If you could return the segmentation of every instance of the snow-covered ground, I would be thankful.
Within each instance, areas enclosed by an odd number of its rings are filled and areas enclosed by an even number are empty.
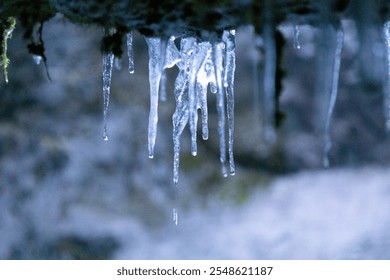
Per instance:
[[[277,178],[265,188],[255,188],[245,203],[233,205],[230,201],[212,198],[203,206],[195,199],[187,200],[185,209],[179,209],[179,224],[175,226],[169,215],[173,205],[168,201],[161,201],[159,212],[164,210],[158,219],[146,224],[147,215],[155,215],[156,209],[147,209],[141,215],[135,210],[120,211],[126,208],[123,204],[133,200],[116,195],[112,206],[106,207],[89,202],[71,202],[66,211],[61,214],[57,212],[61,198],[56,190],[49,191],[34,200],[25,217],[8,215],[3,202],[2,207],[0,258],[8,258],[11,251],[16,247],[23,251],[20,256],[30,258],[65,258],[80,257],[81,252],[73,251],[71,241],[75,239],[85,240],[87,248],[82,247],[76,250],[92,250],[87,247],[101,246],[112,243],[110,258],[125,259],[386,259],[390,258],[390,242],[388,237],[390,230],[390,168],[367,167],[356,169],[339,169],[301,173]],[[31,244],[25,235],[19,234],[21,229],[30,226],[34,228],[39,236],[32,239],[39,244]],[[71,237],[68,246],[51,247],[51,245],[67,237]],[[110,190],[100,192],[102,196],[109,195]],[[88,240],[95,240],[96,244],[88,244]],[[30,256],[28,250],[32,250]]]

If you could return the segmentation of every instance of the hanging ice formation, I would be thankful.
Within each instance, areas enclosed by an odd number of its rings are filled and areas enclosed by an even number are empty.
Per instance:
[[[110,93],[111,81],[114,56],[112,52],[104,52],[103,55],[103,123],[104,127],[103,134],[103,138],[106,142],[108,140],[107,125],[107,119],[108,109],[110,97]]]
[[[276,65],[276,46],[274,32],[274,27],[272,15],[270,14],[269,9],[265,9],[265,11],[263,33],[265,51],[264,66],[264,108],[263,106],[264,114],[264,138],[266,141],[271,143],[275,141],[276,137],[275,126],[275,87]],[[269,1],[265,2],[270,5]]]
[[[294,32],[293,45],[295,49],[300,49],[301,47],[299,36],[300,34],[300,26],[297,24],[295,24],[294,27]]]
[[[134,68],[133,48],[133,34],[132,32],[128,32],[126,38],[127,36],[127,51],[129,62],[128,66],[128,70],[130,74],[133,74],[135,69]]]
[[[158,100],[166,100],[165,91],[165,78],[164,69],[177,65],[179,69],[174,88],[174,93],[176,104],[176,108],[172,118],[173,126],[174,157],[173,164],[173,180],[176,185],[179,177],[180,151],[180,141],[183,130],[188,125],[190,130],[191,138],[191,152],[192,156],[197,156],[197,134],[198,110],[200,110],[202,135],[203,140],[208,139],[208,122],[207,91],[209,86],[211,92],[216,94],[218,118],[218,131],[220,139],[220,158],[223,176],[227,177],[226,160],[226,126],[225,119],[227,114],[228,124],[228,146],[230,174],[234,175],[235,171],[233,155],[234,109],[234,93],[233,88],[235,64],[235,30],[224,31],[222,37],[212,36],[211,42],[202,40],[194,34],[187,33],[180,36],[180,51],[175,44],[176,37],[172,36],[168,40],[163,38],[145,38],[149,48],[150,107],[148,140],[149,158],[153,157],[157,131],[158,113]],[[225,95],[227,100],[227,104],[225,109]]]
[[[383,31],[385,42],[385,46],[387,54],[387,69],[388,73],[387,78],[387,84],[385,94],[385,112],[386,126],[387,130],[390,130],[390,21],[388,21],[384,24]]]
[[[149,117],[148,140],[149,159],[154,157],[154,148],[157,134],[158,112],[158,106],[160,86],[163,69],[173,67],[179,59],[178,51],[173,41],[176,38],[172,36],[169,40],[158,38],[154,38],[144,37],[148,45],[149,53],[149,72],[150,94],[150,110]]]
[[[330,130],[330,126],[331,118],[337,98],[339,77],[341,60],[341,54],[343,46],[343,30],[340,28],[338,28],[336,34],[336,38],[334,56],[332,75],[331,88],[329,103],[325,124],[324,139],[324,154],[323,163],[324,167],[329,167],[329,152],[331,148]]]

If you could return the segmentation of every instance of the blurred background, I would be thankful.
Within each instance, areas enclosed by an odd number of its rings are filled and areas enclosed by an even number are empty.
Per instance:
[[[262,72],[254,78],[253,69],[262,65],[261,39],[255,37],[251,27],[243,27],[236,32],[236,97],[235,156],[237,169],[235,177],[222,178],[220,171],[216,110],[214,96],[209,96],[210,132],[209,141],[198,140],[198,157],[191,157],[189,132],[183,133],[179,186],[175,187],[172,181],[172,115],[174,111],[173,83],[178,69],[168,69],[168,101],[159,104],[159,120],[155,159],[148,159],[147,134],[149,106],[148,58],[146,43],[140,34],[134,33],[135,74],[128,74],[126,55],[122,60],[122,68],[113,70],[110,106],[108,116],[109,141],[102,141],[103,119],[101,39],[104,32],[98,28],[74,25],[58,15],[45,23],[43,30],[48,70],[52,79],[48,81],[44,64],[36,65],[27,50],[22,31],[17,27],[9,44],[9,84],[0,83],[0,259],[386,259],[390,258],[390,243],[388,236],[390,229],[390,154],[388,134],[385,130],[384,97],[386,74],[385,50],[379,26],[366,27],[370,43],[359,39],[357,27],[353,21],[343,21],[344,38],[338,98],[332,118],[330,133],[332,141],[329,170],[322,167],[323,147],[323,121],[320,113],[328,107],[321,97],[321,70],[333,63],[332,57],[324,59],[318,29],[304,25],[300,27],[300,50],[293,47],[294,25],[279,26],[284,42],[281,64],[284,73],[280,109],[285,117],[277,131],[278,139],[272,144],[263,141],[260,103],[253,85],[261,84]],[[178,226],[172,220],[172,208],[178,208]]]

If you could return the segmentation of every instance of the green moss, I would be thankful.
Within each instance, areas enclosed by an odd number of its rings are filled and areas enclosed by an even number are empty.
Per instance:
[[[8,73],[7,68],[10,62],[9,58],[7,56],[7,41],[12,37],[12,33],[15,28],[16,24],[16,21],[14,17],[8,17],[6,21],[4,21],[0,20],[0,29],[2,34],[1,53],[1,58],[0,65],[3,69],[5,80],[7,84],[8,82]]]

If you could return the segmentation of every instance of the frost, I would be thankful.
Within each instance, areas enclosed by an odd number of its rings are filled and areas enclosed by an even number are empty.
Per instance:
[[[341,54],[343,46],[343,33],[342,29],[337,29],[336,39],[334,57],[332,77],[331,90],[329,104],[326,119],[324,137],[324,156],[323,163],[324,167],[329,167],[329,152],[331,148],[330,129],[330,125],[332,113],[336,102],[338,90],[338,86],[340,70],[341,58]]]
[[[106,142],[108,140],[107,125],[107,117],[108,109],[110,98],[110,93],[111,81],[114,56],[112,52],[104,52],[103,55],[103,123],[104,125],[103,138]]]

